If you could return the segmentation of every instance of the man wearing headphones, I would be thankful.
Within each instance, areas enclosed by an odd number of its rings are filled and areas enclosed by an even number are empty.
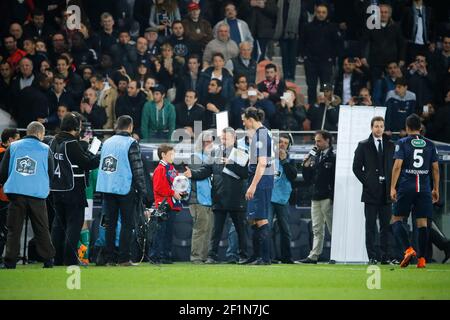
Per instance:
[[[280,134],[278,146],[278,157],[275,161],[274,186],[272,192],[269,215],[269,222],[271,226],[271,230],[273,230],[273,220],[276,216],[278,226],[280,231],[281,241],[281,263],[293,264],[290,246],[291,240],[291,234],[289,222],[289,200],[292,190],[292,186],[297,176],[297,170],[293,161],[289,159],[288,151],[292,143],[292,137],[288,134]],[[272,253],[272,258],[276,258],[275,257]],[[273,236],[273,240],[275,244],[275,239]]]
[[[53,221],[52,232],[52,241],[56,250],[55,261],[55,265],[78,265],[79,263],[77,256],[77,246],[84,220],[85,209],[88,205],[85,191],[86,187],[85,172],[99,167],[100,155],[94,155],[84,149],[80,143],[81,118],[74,113],[67,113],[63,118],[61,124],[61,131],[49,144],[54,156],[54,169],[53,178],[51,181],[51,189],[56,213]]]

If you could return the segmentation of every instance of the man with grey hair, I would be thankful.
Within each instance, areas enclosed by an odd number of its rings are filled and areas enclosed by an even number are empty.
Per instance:
[[[192,170],[186,166],[185,176],[195,181],[203,180],[212,176],[212,208],[214,215],[213,229],[209,247],[208,257],[205,263],[210,264],[218,263],[218,254],[219,244],[227,217],[230,216],[236,229],[239,241],[239,262],[244,263],[247,259],[247,241],[245,231],[245,214],[246,202],[244,197],[246,188],[246,180],[248,176],[247,165],[242,166],[230,159],[230,155],[233,149],[236,145],[236,134],[233,128],[226,128],[222,130],[220,138],[221,143],[217,148],[213,150],[211,157],[211,163],[205,163],[198,169]]]
[[[20,240],[24,220],[27,214],[29,215],[35,236],[37,253],[44,259],[44,268],[52,268],[55,251],[50,238],[46,201],[50,188],[50,180],[53,175],[53,156],[48,146],[42,142],[45,134],[45,128],[41,123],[34,121],[27,126],[27,134],[23,139],[13,143],[7,150],[0,165],[0,182],[4,187],[4,191],[10,200],[7,222],[8,231],[5,257],[3,269],[15,269],[20,247]]]
[[[235,4],[230,2],[225,5],[224,9],[225,17],[222,21],[217,23],[213,31],[215,33],[217,27],[222,23],[224,23],[228,25],[230,29],[230,38],[234,41],[239,45],[241,42],[246,41],[251,43],[255,42],[249,27],[247,23],[243,20],[237,18],[238,14]]]
[[[245,76],[249,84],[250,83],[256,83],[257,61],[252,58],[253,44],[247,41],[244,41],[239,44],[239,56],[231,59],[230,67],[230,71],[233,72],[234,76]]]
[[[213,56],[215,53],[219,52],[223,54],[225,59],[225,64],[231,59],[238,56],[239,52],[239,48],[235,41],[232,40],[230,36],[230,28],[228,24],[222,22],[217,25],[216,30],[214,34],[215,38],[208,43],[205,49],[203,56],[203,68],[206,69],[212,64]]]

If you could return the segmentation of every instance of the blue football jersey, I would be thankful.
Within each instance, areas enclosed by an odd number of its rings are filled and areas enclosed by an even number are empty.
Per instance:
[[[432,164],[438,160],[437,150],[433,142],[419,135],[411,135],[401,139],[397,142],[394,157],[394,159],[399,159],[403,160],[401,172],[398,183],[398,192],[431,192],[430,177],[432,173]]]
[[[273,156],[274,155],[272,143],[272,139],[271,134],[267,128],[263,126],[263,127],[257,129],[251,140],[250,149],[249,155],[250,159],[248,167],[249,175],[249,183],[251,183],[255,174],[258,162],[258,157],[267,157],[268,163],[264,174],[258,184],[257,188],[272,188],[274,181]]]

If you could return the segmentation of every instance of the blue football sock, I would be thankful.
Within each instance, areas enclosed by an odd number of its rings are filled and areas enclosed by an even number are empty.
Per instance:
[[[261,257],[264,262],[269,262],[271,261],[270,256],[270,229],[269,224],[265,224],[265,225],[259,227],[258,229],[260,242],[261,250]]]
[[[260,244],[258,228],[256,224],[254,225],[252,225],[253,232],[252,236],[253,252],[253,257],[256,259],[260,257],[261,255],[260,248]]]
[[[426,227],[421,227],[417,229],[418,231],[418,240],[419,252],[418,257],[426,257],[428,241],[428,228]]]
[[[402,221],[398,221],[393,224],[392,225],[392,230],[393,232],[395,237],[401,246],[404,253],[404,251],[411,246],[407,230],[406,230]]]

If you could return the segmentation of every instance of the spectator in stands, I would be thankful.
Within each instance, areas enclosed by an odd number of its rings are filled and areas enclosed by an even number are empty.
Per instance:
[[[12,68],[8,61],[1,61],[0,64],[0,108],[10,113],[11,113],[12,104],[13,100],[11,94],[11,87],[14,73]]]
[[[436,108],[436,111],[431,104],[428,105],[429,111],[422,113],[422,118],[424,118],[424,124],[426,128],[426,136],[434,140],[443,142],[450,143],[450,89],[446,95],[444,104]]]
[[[317,131],[315,135],[315,147],[317,152],[310,152],[303,163],[303,169],[302,173],[306,183],[313,186],[312,195],[312,206],[311,210],[312,228],[314,240],[313,239],[312,249],[307,258],[300,260],[301,263],[312,264],[316,264],[322,252],[325,233],[325,223],[330,234],[332,234],[332,217],[335,179],[336,157],[333,151],[332,136],[328,131]]]
[[[231,217],[237,232],[239,241],[239,262],[242,263],[247,260],[247,241],[245,233],[245,210],[246,202],[244,197],[245,193],[246,179],[248,176],[248,171],[247,166],[241,166],[236,163],[226,161],[230,154],[236,143],[236,136],[235,131],[231,128],[226,128],[222,130],[220,138],[221,143],[219,148],[215,148],[211,155],[212,159],[211,163],[204,163],[198,170],[191,170],[187,166],[184,175],[194,181],[203,180],[212,176],[212,208],[214,215],[214,224],[208,254],[207,264],[213,264],[218,263],[218,252],[219,246],[227,216]]]
[[[96,71],[106,77],[113,77],[115,72],[114,68],[113,67],[113,61],[111,55],[107,54],[102,54],[100,58],[100,63],[98,67],[97,66]],[[117,70],[120,73],[126,74],[126,69],[122,66],[121,68]]]
[[[136,42],[136,56],[137,56],[136,60],[138,64],[144,64],[148,69],[151,65],[151,56],[149,52],[148,45],[148,40],[144,37],[139,37]]]
[[[328,20],[328,7],[324,4],[320,4],[315,7],[315,15],[314,20],[306,25],[303,36],[300,40],[301,46],[300,52],[302,52],[304,61],[306,80],[308,88],[308,101],[311,103],[317,100],[317,86],[319,78],[321,85],[331,82],[332,72],[332,68],[337,54],[336,49],[338,45],[339,39],[337,27]],[[287,78],[291,80],[296,78]]]
[[[369,71],[367,67],[363,66],[359,58],[354,58],[348,57],[344,59],[342,71],[337,78],[335,82],[334,91],[336,95],[342,98],[342,104],[348,104],[352,97],[358,96],[359,92],[362,88],[367,86],[367,83],[369,79]]]
[[[403,77],[396,80],[395,89],[389,92],[387,96],[385,105],[387,109],[386,114],[386,134],[390,135],[393,132],[400,132],[401,136],[405,136],[405,124],[406,118],[410,115],[415,112],[416,108],[416,97],[414,93],[408,90],[408,86],[406,81]]]
[[[164,39],[169,37],[171,34],[171,29],[172,23],[176,20],[181,20],[180,12],[176,0],[155,0],[155,2],[151,9],[150,14],[149,23],[150,27],[154,27],[158,28],[159,37]]]
[[[147,95],[138,88],[137,80],[131,80],[128,84],[127,94],[118,98],[115,104],[115,118],[118,118],[123,115],[128,115],[132,117],[134,125],[134,133],[141,137],[142,137],[141,128],[141,119],[144,106],[147,101]]]
[[[79,68],[84,65],[92,65],[94,66],[98,64],[98,60],[96,52],[93,49],[89,48],[84,38],[84,35],[80,32],[76,32],[72,34],[72,42],[71,53],[73,57],[75,65]]]
[[[169,77],[167,83],[161,79],[160,80],[161,83],[164,83],[165,87],[169,89],[173,87],[174,82],[176,78],[180,73],[183,67],[184,60],[179,58],[175,57],[174,50],[173,46],[169,43],[166,43],[161,46],[161,61],[163,69],[166,71]]]
[[[352,97],[348,103],[348,105],[353,106],[353,105],[362,106],[374,106],[374,105],[372,101],[372,97],[371,97],[369,89],[365,87],[364,87],[360,89],[359,94],[360,95]]]
[[[235,3],[230,2],[225,5],[224,9],[225,15],[225,19],[217,23],[213,29],[213,33],[216,33],[218,29],[221,24],[225,24],[229,26],[230,30],[230,37],[238,46],[241,42],[245,41],[253,44],[254,40],[247,23],[243,20],[237,18],[238,14],[237,9]]]
[[[231,59],[230,67],[230,71],[235,75],[244,75],[249,83],[256,83],[257,61],[252,58],[252,54],[253,46],[251,42],[244,41],[239,44],[239,52],[240,52],[239,56]]]
[[[65,35],[61,32],[56,32],[51,37],[52,41],[50,46],[49,47],[48,56],[52,64],[52,65],[56,65],[57,61],[57,60],[62,54],[67,52],[68,48],[68,44],[67,44]]]
[[[437,78],[438,87],[436,91],[438,95],[438,101],[443,103],[443,99],[446,95],[448,88],[449,83],[448,81],[450,66],[450,32],[443,37],[442,44],[442,48],[438,50],[435,50],[432,56],[432,63],[434,66]]]
[[[38,118],[38,121],[42,123],[47,128],[45,129],[57,132],[61,129],[60,128],[61,122],[63,117],[70,111],[67,105],[60,105],[56,108],[56,112],[52,114],[50,114],[46,119]]]
[[[215,78],[210,80],[208,87],[208,91],[203,100],[200,100],[201,104],[206,107],[205,113],[205,117],[203,125],[203,130],[214,128],[216,128],[216,119],[215,114],[227,110],[229,105],[228,101],[221,93],[223,86],[222,81]]]
[[[304,3],[300,1],[294,1],[280,0],[278,3],[278,10],[274,35],[274,39],[279,40],[281,52],[283,75],[286,79],[295,80],[295,75],[297,50],[299,43],[300,34],[303,33],[303,28],[307,21],[307,15]]]
[[[36,52],[42,55],[47,59],[48,59],[48,53],[47,46],[46,42],[41,39],[37,39],[36,41],[35,39],[36,48]]]
[[[303,131],[303,123],[306,118],[306,111],[304,107],[300,105],[300,102],[297,93],[294,89],[287,88],[276,107],[277,107],[275,115],[272,119],[272,129],[278,129],[284,131]]]
[[[276,0],[259,1],[257,0],[251,0],[249,1],[242,1],[241,4],[240,11],[242,11],[242,15],[248,17],[247,21],[252,35],[255,39],[255,47],[253,51],[253,57],[258,62],[265,59],[267,45],[269,41],[273,39],[277,20],[278,9]],[[250,81],[253,83],[256,81]]]
[[[70,111],[76,111],[76,108],[78,108],[78,105],[76,106],[74,101],[72,95],[65,90],[66,84],[63,77],[58,74],[54,76],[52,89],[49,92],[49,112],[50,116],[55,115],[57,110],[58,106],[62,105],[66,105]]]
[[[405,56],[405,43],[400,26],[392,20],[392,7],[388,4],[379,4],[380,12],[380,17],[381,29],[375,28],[371,30],[367,30],[363,39],[365,46],[366,57],[362,60],[363,64],[369,63],[371,74],[371,83],[373,84],[382,77],[383,71],[389,62],[396,61],[401,68],[404,64]]]
[[[311,122],[311,130],[320,130],[337,131],[338,126],[339,114],[339,108],[341,101],[340,97],[333,94],[333,86],[330,84],[324,84],[321,88],[321,92],[319,95],[316,103],[310,106],[307,112],[307,117]]]
[[[187,38],[199,44],[202,53],[206,46],[213,38],[213,34],[211,26],[208,21],[201,17],[201,9],[199,3],[192,2],[187,7],[188,11],[188,15],[184,18],[182,22],[185,30],[185,34]]]
[[[32,21],[24,26],[24,33],[26,37],[30,37],[35,39],[39,38],[40,39],[48,40],[51,35],[53,34],[54,30],[45,20],[44,12],[39,9],[35,9],[31,14]]]
[[[36,44],[34,39],[32,38],[25,38],[23,42],[23,46],[24,50],[27,54],[26,57],[30,59],[33,63],[33,66],[40,66],[43,60],[44,61],[45,60],[45,56],[41,54],[36,52]],[[34,68],[35,72],[39,71],[39,68]]]
[[[187,62],[184,67],[181,74],[176,78],[176,97],[175,102],[180,103],[184,98],[187,90],[193,90],[197,92],[199,91],[199,87],[200,71],[201,63],[199,55],[192,55],[187,58]]]
[[[200,101],[203,101],[208,93],[208,87],[212,79],[219,79],[222,83],[222,87],[221,94],[227,101],[231,100],[234,96],[234,91],[233,78],[229,71],[225,67],[225,59],[223,53],[214,53],[212,60],[212,66],[203,71],[200,75],[199,80],[199,95]]]
[[[166,90],[162,85],[158,85],[152,88],[154,100],[146,102],[143,108],[141,121],[141,130],[142,138],[147,140],[150,139],[158,139],[169,140],[176,126],[176,113],[175,108],[166,98]]]
[[[85,23],[81,23],[80,26],[80,32],[82,33],[84,41],[89,49],[93,52],[97,60],[100,55],[100,49],[101,51],[100,42],[100,38],[98,34],[96,33],[91,29],[89,24]]]
[[[211,239],[213,224],[213,219],[211,189],[212,181],[210,176],[205,179],[191,182],[191,192],[189,200],[189,210],[193,219],[192,240],[190,260],[193,263],[202,263],[207,260],[209,239]],[[214,144],[212,133],[208,131],[203,131],[197,138],[194,147],[194,153],[191,158],[191,162],[190,169],[195,170],[200,169],[201,165],[211,163],[210,157]]]
[[[293,142],[291,136],[287,134],[280,134],[279,138],[279,142],[277,147],[278,151],[278,158],[275,159],[275,164],[274,185],[271,199],[269,215],[269,222],[271,226],[271,230],[273,230],[274,218],[276,218],[280,233],[280,246],[281,252],[280,261],[285,264],[293,264],[291,249],[291,236],[289,216],[289,200],[293,189],[292,186],[297,177],[297,169],[293,160],[289,158],[289,149]],[[275,235],[272,234],[274,246],[276,244]],[[276,258],[275,257],[272,253],[272,258]]]
[[[258,90],[263,93],[264,97],[270,99],[275,105],[279,102],[282,95],[286,89],[286,85],[284,80],[279,78],[277,75],[277,65],[269,63],[265,67],[265,80],[264,80],[258,84]]]
[[[92,129],[102,129],[105,124],[107,120],[105,108],[101,107],[97,104],[97,98],[95,90],[89,87],[84,93],[84,97],[81,102],[80,107],[80,111],[81,115],[85,117],[90,124]]]
[[[160,43],[159,39],[158,30],[156,27],[150,27],[145,30],[145,32],[144,37],[147,39],[148,43],[148,54],[152,57],[158,56],[160,53]]]
[[[25,57],[20,60],[19,65],[19,73],[13,80],[11,87],[11,92],[13,97],[17,97],[20,91],[29,86],[36,86],[37,84],[36,78],[33,72],[33,64],[30,58]]]
[[[114,129],[114,123],[116,118],[114,109],[118,98],[118,93],[116,88],[112,87],[107,83],[105,81],[102,75],[96,74],[91,77],[91,82],[95,91],[96,91],[98,99],[97,101],[97,105],[105,109],[107,120],[102,129]],[[138,126],[134,128],[139,128]]]
[[[402,78],[403,76],[402,72],[397,62],[393,61],[388,63],[386,67],[385,74],[383,78],[378,80],[372,85],[374,86],[373,91],[373,97],[375,105],[384,105],[386,98],[388,92],[395,89],[395,83],[398,78]]]
[[[234,75],[235,96],[236,97],[240,97],[243,95],[247,95],[248,87],[249,83],[245,75],[241,75],[236,73],[235,77]]]
[[[128,84],[130,81],[129,77],[128,77],[121,75],[116,78],[118,79],[114,81],[117,83],[117,89],[118,97],[120,97],[126,95],[127,93]]]
[[[186,37],[184,27],[180,20],[175,20],[172,25],[172,34],[168,40],[168,42],[172,45],[174,53],[174,57],[183,65],[184,65],[188,56],[194,54],[201,54],[201,48],[197,44]]]
[[[6,55],[4,57],[9,63],[12,67],[15,70],[22,58],[26,56],[26,52],[22,50],[17,47],[17,40],[12,35],[8,34],[4,36],[3,37],[3,43]]]
[[[36,75],[36,86],[28,86],[20,91],[14,104],[15,108],[12,116],[16,119],[19,128],[26,128],[28,124],[40,118],[45,118],[49,116],[49,105],[48,94],[52,79],[43,74]]]
[[[80,69],[80,74],[84,83],[84,87],[87,88],[92,85],[90,80],[94,73],[94,70],[92,66],[86,65],[87,66],[82,66]]]
[[[138,63],[136,68],[135,73],[134,79],[138,82],[138,89],[143,88],[145,84],[146,79],[148,78],[151,73],[149,68],[143,63]]]
[[[215,39],[211,40],[207,45],[203,54],[203,69],[207,69],[212,63],[212,60],[214,53],[222,53],[225,60],[225,65],[231,59],[238,56],[239,52],[239,49],[236,43],[230,37],[230,28],[228,24],[221,22],[217,27],[215,34]]]
[[[277,116],[275,106],[271,100],[265,97],[263,93],[259,92],[255,84],[249,84],[247,92],[236,98],[231,102],[229,111],[230,123],[235,129],[239,128],[243,128],[242,118],[241,116],[245,109],[249,107],[254,107],[263,110],[265,114],[264,124],[267,128],[271,128],[271,125]]]
[[[416,108],[417,108],[414,112],[420,115],[422,112],[422,106],[434,101],[434,94],[436,86],[436,77],[433,69],[429,67],[426,56],[423,54],[419,54],[415,56],[415,61],[409,65],[407,73],[407,79],[408,87],[411,92],[415,93],[416,97]]]
[[[434,48],[436,39],[436,20],[431,7],[425,5],[422,0],[413,0],[412,5],[404,9],[401,23],[404,37],[407,42],[406,59],[406,63],[408,64],[412,63],[418,54],[425,54],[430,48]]]
[[[73,97],[76,103],[80,101],[83,93],[84,85],[82,78],[76,73],[72,71],[71,66],[69,60],[66,56],[61,56],[57,59],[56,68],[59,74],[65,79],[66,85],[66,89]]]
[[[102,54],[106,53],[110,53],[111,47],[118,42],[118,31],[114,30],[114,26],[115,22],[113,17],[109,12],[104,12],[101,16],[101,23],[102,29],[99,34],[100,40],[100,50]]]
[[[184,128],[189,135],[193,137],[194,135],[194,122],[199,121],[201,126],[205,115],[205,109],[202,105],[198,104],[198,97],[196,91],[191,89],[188,89],[185,94],[184,103],[176,104],[176,128]]]
[[[126,70],[129,75],[133,75],[134,70],[137,59],[137,53],[135,45],[131,40],[130,35],[128,31],[121,31],[119,34],[119,41],[110,48],[110,50],[113,60],[113,65],[116,67],[124,66]]]
[[[18,23],[11,23],[10,27],[9,28],[9,32],[12,36],[13,35],[17,42],[17,47],[19,48],[23,48],[23,37],[24,35],[22,26]]]

